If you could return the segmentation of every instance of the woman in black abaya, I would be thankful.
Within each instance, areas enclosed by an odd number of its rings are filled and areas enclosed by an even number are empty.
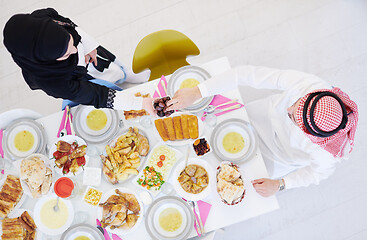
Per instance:
[[[110,83],[120,83],[124,81],[133,82],[143,82],[148,80],[147,73],[136,75],[121,64],[112,53],[96,43],[94,39],[80,29],[69,19],[59,15],[56,10],[50,8],[37,10],[30,14],[18,14],[11,17],[4,27],[4,44],[11,54],[13,59],[21,69],[25,80],[32,90],[40,89],[49,95],[58,98],[68,99],[74,102],[86,105],[92,105],[98,108],[113,108],[113,104],[115,95],[115,90],[121,90],[115,85]],[[102,86],[100,82],[104,82],[103,84],[111,87]]]

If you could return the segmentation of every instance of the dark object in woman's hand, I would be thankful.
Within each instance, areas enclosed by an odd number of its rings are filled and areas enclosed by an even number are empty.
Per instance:
[[[164,117],[164,116],[168,117],[169,116],[173,113],[174,113],[174,110],[169,111],[165,110],[168,108],[167,103],[171,98],[168,95],[167,97],[159,98],[160,99],[155,99],[153,103],[153,106],[156,112],[159,117]]]

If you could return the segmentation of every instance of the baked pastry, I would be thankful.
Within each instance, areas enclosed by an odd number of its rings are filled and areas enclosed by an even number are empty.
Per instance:
[[[187,115],[183,114],[182,116],[181,114],[181,121],[183,133],[184,139],[189,139],[190,137],[189,128],[188,121],[189,115]]]
[[[5,218],[13,209],[19,201],[21,198],[23,194],[23,190],[21,186],[20,180],[19,178],[12,175],[8,175],[2,188],[0,192],[0,217]]]
[[[188,120],[188,124],[189,134],[191,139],[195,139],[198,138],[199,133],[198,130],[198,121],[197,117],[193,115],[189,115]]]
[[[6,218],[0,221],[2,221],[2,232],[1,239],[4,240],[24,240],[25,231],[21,224],[18,222],[17,218]]]
[[[156,121],[155,119],[155,124],[156,128],[158,131],[163,141],[165,141],[169,140],[168,135],[164,127],[163,120],[161,119],[157,119]]]
[[[23,229],[24,227],[27,231],[31,232],[35,231],[37,227],[33,219],[29,214],[27,211],[24,211],[18,219],[17,218],[18,222],[22,225]]]
[[[34,157],[28,158],[22,160],[20,168],[20,174],[21,180],[25,181],[29,188],[33,198],[38,198],[44,194],[47,194],[51,186],[52,182],[52,172],[51,168],[47,167],[46,166],[43,160],[38,157]],[[65,145],[60,145],[65,147],[66,149]]]
[[[217,175],[217,190],[222,200],[226,203],[231,205],[232,204],[239,200],[244,195],[245,191],[245,189],[243,181],[241,177],[241,175],[236,166],[232,164],[222,164],[220,167],[219,173]]]
[[[183,139],[183,133],[182,129],[181,118],[180,116],[175,116],[177,117],[173,117],[174,129],[175,129],[176,139],[179,140]]]
[[[198,118],[194,115],[184,115],[179,116],[171,118],[171,117],[160,119],[155,120],[155,125],[163,141],[172,140],[170,141],[176,140],[187,139],[191,138],[194,139],[198,137],[199,133],[198,124]]]
[[[146,115],[149,115],[147,111],[146,113],[146,110],[142,109],[140,110],[136,110],[124,111],[124,115],[126,120],[132,119]]]
[[[163,118],[164,128],[167,133],[169,140],[176,140],[175,131],[172,118],[165,118],[164,120]]]

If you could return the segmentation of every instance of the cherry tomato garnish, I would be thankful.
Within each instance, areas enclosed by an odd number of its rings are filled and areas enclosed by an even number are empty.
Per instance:
[[[160,160],[157,164],[158,167],[162,167],[163,166],[163,162],[161,161]]]
[[[160,155],[160,160],[164,161],[165,159],[165,155]]]

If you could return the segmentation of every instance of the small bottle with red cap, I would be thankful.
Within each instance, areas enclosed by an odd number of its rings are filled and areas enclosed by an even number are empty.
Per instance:
[[[54,190],[55,194],[61,198],[70,198],[75,197],[76,188],[77,186],[75,182],[71,179],[67,177],[61,177],[55,182],[54,186]]]

